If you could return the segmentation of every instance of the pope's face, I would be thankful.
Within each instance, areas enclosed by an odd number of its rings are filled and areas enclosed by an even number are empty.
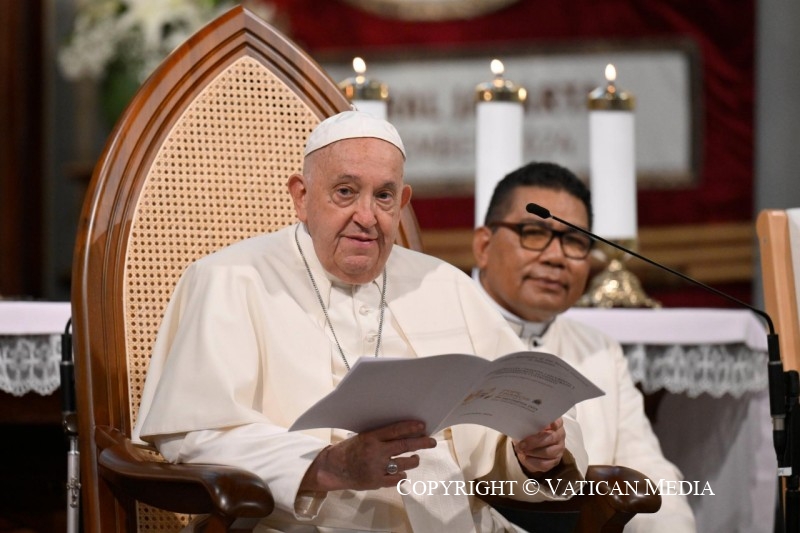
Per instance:
[[[559,238],[554,238],[543,251],[534,251],[522,248],[518,234],[504,226],[491,230],[483,226],[474,232],[473,249],[478,267],[481,271],[481,283],[489,295],[504,308],[524,319],[539,322],[546,322],[571,307],[581,296],[585,288],[590,269],[590,259],[573,259],[565,257]],[[546,208],[559,217],[588,230],[588,213],[582,201],[567,192],[532,186],[524,186],[514,189],[511,207],[502,219],[506,222],[517,223],[530,222],[544,224],[555,230],[565,231],[570,229],[552,219],[545,221],[526,211],[526,204],[534,202]]]
[[[402,209],[410,200],[411,188],[403,182],[403,156],[397,147],[383,140],[372,138],[358,138],[338,141],[306,156],[303,175],[293,175],[288,182],[299,219],[305,223],[311,236],[317,256],[326,270],[344,282],[359,284],[370,282],[382,272],[396,238]]]

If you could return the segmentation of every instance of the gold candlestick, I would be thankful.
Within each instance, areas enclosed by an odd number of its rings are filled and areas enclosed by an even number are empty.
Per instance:
[[[575,304],[579,307],[614,308],[661,308],[661,303],[646,294],[637,276],[627,269],[625,263],[629,260],[630,255],[605,243],[599,242],[596,247],[605,262],[605,267],[592,278],[586,291]],[[637,244],[636,239],[613,239],[614,243],[636,251]]]
[[[505,78],[503,62],[494,58],[489,65],[494,79],[478,84],[475,89],[476,108],[475,113],[475,227],[482,226],[495,186],[508,173],[522,165],[524,146],[524,106],[527,96],[526,89]]]
[[[616,70],[610,63],[606,68],[606,85],[591,91],[588,96],[588,108],[590,112],[590,146],[592,198],[595,209],[595,232],[608,240],[636,252],[638,247],[636,223],[636,196],[635,167],[633,149],[633,114],[635,100],[632,94],[616,87]],[[626,268],[626,263],[630,258],[629,254],[600,241],[597,248],[606,266],[592,279],[586,292],[577,303],[578,306],[609,308],[616,307],[639,308],[643,307],[654,308],[661,307],[660,303],[648,296],[644,291],[638,278]]]
[[[366,62],[361,58],[356,56],[353,60],[353,68],[356,75],[341,81],[338,85],[352,105],[358,110],[370,113],[385,120],[388,113],[389,88],[387,84],[366,77]]]
[[[524,104],[527,98],[527,90],[504,77],[505,68],[502,62],[497,59],[493,59],[490,63],[490,69],[494,76],[492,80],[480,83],[476,86],[475,97],[477,103],[494,101],[509,102]]]

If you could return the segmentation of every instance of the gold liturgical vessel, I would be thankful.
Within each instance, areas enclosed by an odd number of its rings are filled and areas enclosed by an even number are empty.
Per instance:
[[[625,265],[631,255],[600,241],[595,249],[607,265],[600,272],[593,277],[585,293],[579,300],[576,305],[582,307],[613,308],[660,308],[662,304],[647,295],[643,289],[640,281]],[[635,251],[637,246],[635,238],[627,240],[614,240],[615,243]]]

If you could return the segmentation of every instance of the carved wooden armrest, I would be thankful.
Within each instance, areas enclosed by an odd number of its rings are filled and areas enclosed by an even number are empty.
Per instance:
[[[531,503],[493,495],[481,496],[482,499],[504,514],[510,513],[518,520],[527,513],[539,515],[554,513],[580,515],[574,519],[576,532],[621,532],[625,524],[638,513],[655,513],[661,507],[661,496],[656,492],[658,485],[636,470],[622,466],[600,465],[590,465],[587,471],[586,480],[594,483],[591,489],[589,484],[584,485],[582,493],[576,483],[573,487],[578,494],[568,500]]]
[[[232,467],[216,465],[178,464],[157,461],[137,446],[119,430],[99,425],[95,431],[95,440],[99,450],[99,468],[102,478],[106,480],[118,497],[126,497],[162,509],[179,513],[212,515],[229,525],[238,518],[262,518],[270,514],[274,507],[273,497],[263,480],[251,472]]]

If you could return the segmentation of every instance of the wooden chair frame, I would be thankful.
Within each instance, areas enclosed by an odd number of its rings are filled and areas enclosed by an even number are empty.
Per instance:
[[[800,370],[800,323],[796,293],[796,281],[792,260],[788,218],[785,210],[768,209],[760,212],[756,222],[756,230],[759,240],[759,245],[765,309],[772,319],[779,338],[780,349],[784,370]]]
[[[758,236],[765,309],[771,318],[778,338],[780,354],[784,372],[800,371],[800,322],[797,297],[797,275],[793,261],[789,218],[785,210],[773,209],[765,209],[760,212],[756,221],[756,232]],[[783,521],[797,519],[797,491],[785,476],[780,478]],[[789,465],[796,469],[796,458],[793,449],[799,444],[797,440],[796,415],[790,413],[786,422],[789,435]]]

